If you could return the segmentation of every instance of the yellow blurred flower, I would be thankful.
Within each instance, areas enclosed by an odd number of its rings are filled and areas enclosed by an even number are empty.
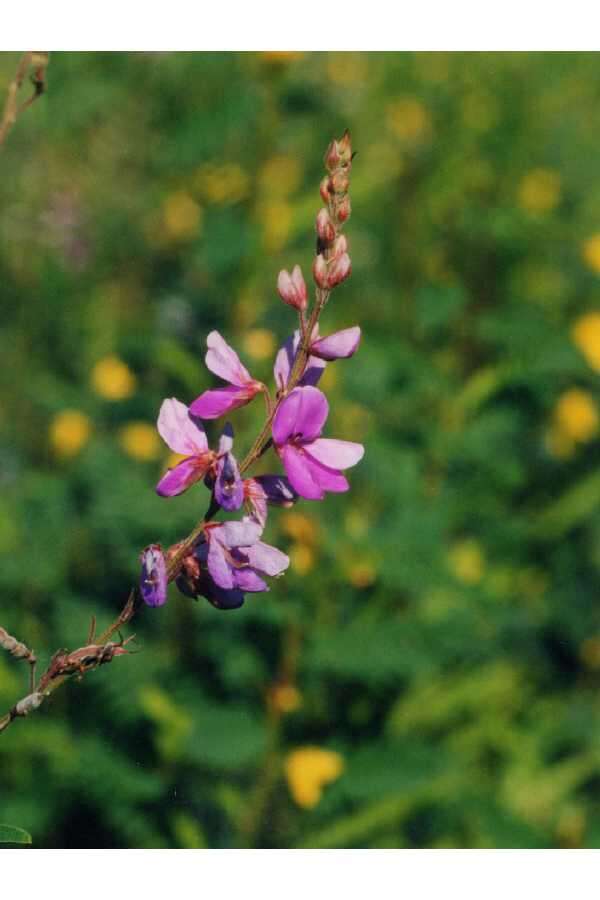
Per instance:
[[[427,138],[431,130],[431,118],[427,108],[415,97],[404,97],[389,105],[386,111],[386,119],[388,127],[398,138],[407,143],[418,143]]]
[[[297,541],[309,544],[314,543],[318,537],[319,531],[317,522],[309,516],[303,513],[294,511],[289,511],[283,519],[281,527],[285,534]]]
[[[598,429],[598,412],[592,396],[587,392],[579,388],[573,388],[564,392],[559,398],[554,410],[554,422],[561,433],[566,437],[577,443],[591,441]]]
[[[250,184],[248,175],[239,165],[231,163],[220,165],[208,163],[197,170],[194,181],[203,198],[206,202],[218,205],[225,205],[237,203],[248,195]]]
[[[293,712],[301,706],[302,702],[302,697],[299,691],[294,685],[287,682],[283,682],[273,686],[269,692],[268,697],[269,705],[276,711],[283,714],[287,714]]]
[[[305,52],[295,51],[265,51],[258,54],[260,61],[267,65],[282,66],[286,66],[305,55]]]
[[[49,432],[50,443],[57,455],[66,458],[75,456],[88,441],[91,433],[91,422],[88,416],[77,410],[67,409],[58,413],[51,422]]]
[[[349,567],[347,573],[348,580],[353,586],[359,589],[367,588],[375,582],[377,574],[375,566],[369,561],[364,560],[352,563]]]
[[[344,766],[343,757],[338,753],[315,747],[304,747],[293,751],[287,756],[284,766],[285,774],[292,797],[298,805],[304,808],[311,808],[317,805],[321,797],[323,788],[327,784],[335,780],[342,774]]]
[[[258,179],[259,187],[262,193],[268,196],[281,198],[286,197],[293,193],[299,186],[302,174],[302,170],[299,160],[293,157],[284,155],[276,155],[266,160],[259,172]]]
[[[143,422],[131,422],[121,429],[119,438],[121,446],[128,455],[137,460],[142,461],[151,461],[156,459],[162,454],[162,446],[155,428],[147,423]]]
[[[264,248],[267,253],[275,253],[280,251],[286,244],[290,231],[292,220],[292,209],[286,202],[271,202],[266,204],[262,207],[260,215],[263,231],[263,244]]]
[[[163,225],[167,236],[175,240],[192,238],[199,232],[202,222],[202,210],[198,203],[187,193],[183,191],[177,191],[166,198],[163,207]]]
[[[106,399],[116,401],[125,399],[134,393],[136,386],[135,376],[124,362],[112,354],[104,358],[94,365],[91,376],[93,388],[98,394]]]
[[[483,576],[485,568],[485,559],[479,543],[473,539],[466,539],[453,544],[448,553],[448,561],[450,569],[457,579],[467,584],[473,585],[479,583]]]
[[[548,169],[539,168],[531,171],[522,178],[518,190],[518,203],[520,207],[529,212],[537,213],[548,212],[555,208],[560,199],[561,189],[560,175],[556,172]]]
[[[289,551],[290,560],[292,569],[299,575],[304,576],[313,569],[315,564],[315,554],[313,549],[308,545],[301,543],[294,543]]]
[[[259,361],[268,359],[274,355],[277,345],[275,336],[272,331],[260,328],[255,328],[246,332],[243,343],[244,349],[247,354],[251,359]]]
[[[584,260],[590,269],[597,274],[600,274],[600,233],[598,233],[593,235],[584,242],[582,249],[582,253]]]
[[[590,312],[580,317],[575,323],[572,329],[571,334],[572,340],[581,352],[592,369],[597,372],[600,372],[600,312]]]
[[[370,525],[368,517],[364,510],[360,510],[357,508],[353,508],[346,511],[344,523],[346,532],[353,538],[358,539],[364,537],[369,530]]]

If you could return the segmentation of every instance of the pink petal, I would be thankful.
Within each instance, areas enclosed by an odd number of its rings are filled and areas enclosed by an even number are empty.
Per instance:
[[[325,494],[322,489],[312,476],[311,470],[306,463],[306,455],[291,445],[285,444],[280,452],[281,458],[291,485],[298,494],[306,499],[321,500]]]
[[[236,353],[225,341],[217,331],[212,331],[207,337],[208,351],[205,358],[206,365],[214,374],[235,385],[241,386],[251,381],[251,376],[242,364]]]
[[[172,398],[163,400],[160,410],[157,423],[159,433],[169,448],[177,453],[190,456],[205,452],[208,448],[206,436],[201,424],[194,422],[190,417],[188,407],[177,399]]]
[[[277,354],[274,367],[274,375],[277,388],[286,387],[300,341],[300,334],[297,329],[293,335],[288,338]],[[311,385],[317,384],[326,366],[326,361],[311,355],[308,359],[304,372],[298,383],[298,386]],[[315,339],[318,335],[318,325],[312,334]]]
[[[346,478],[338,470],[330,468],[321,464],[306,451],[304,455],[305,461],[305,465],[312,479],[319,487],[323,492],[327,491],[332,492],[344,492],[349,490],[349,484]]]
[[[218,530],[218,538],[223,544],[229,548],[242,547],[247,547],[255,543],[259,538],[262,532],[262,527],[257,523],[245,517],[240,521],[229,521],[222,524]]]
[[[287,569],[290,561],[288,556],[278,549],[261,541],[257,541],[254,545],[245,549],[244,552],[251,566],[261,572],[271,576],[277,576]]]
[[[221,543],[210,535],[207,562],[209,572],[212,578],[219,587],[230,590],[234,587],[234,583],[232,570],[225,557]]]
[[[206,391],[195,400],[190,406],[190,411],[193,415],[203,419],[215,419],[250,402],[257,392],[247,386],[241,387],[234,385]]]
[[[241,590],[247,592],[262,592],[270,590],[264,580],[251,569],[247,568],[236,569],[235,576],[235,582],[237,587]]]
[[[357,351],[361,337],[361,332],[360,327],[355,326],[350,328],[339,331],[318,340],[311,345],[311,353],[320,358],[326,360],[332,360],[351,357]]]
[[[362,444],[341,440],[320,438],[305,446],[305,451],[326,467],[334,469],[345,469],[353,466],[361,460],[364,454],[364,448]]]
[[[282,444],[293,437],[298,437],[304,442],[309,442],[318,437],[327,418],[329,409],[327,400],[324,394],[316,388],[311,386],[304,386],[293,390],[289,396],[283,400],[278,409],[273,424],[273,436],[276,444]]]
[[[161,496],[167,497],[179,495],[204,476],[207,470],[211,455],[207,454],[205,458],[195,456],[186,458],[168,471],[159,482],[156,488],[156,492]]]

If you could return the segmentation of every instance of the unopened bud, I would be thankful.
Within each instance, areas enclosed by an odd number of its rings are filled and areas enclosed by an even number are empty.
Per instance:
[[[341,140],[337,142],[337,150],[342,164],[349,165],[352,160],[351,136],[349,131],[347,128]]]
[[[14,715],[22,717],[26,716],[40,706],[44,698],[43,694],[39,692],[33,692],[18,702],[14,708]]]
[[[350,216],[351,212],[351,206],[350,199],[348,195],[346,195],[337,207],[336,213],[338,221],[341,223],[345,222]]]
[[[335,227],[326,208],[322,208],[319,212],[316,219],[316,230],[319,237],[324,244],[330,244],[335,239],[336,233]]]
[[[296,265],[291,274],[284,270],[280,271],[277,283],[277,288],[280,296],[284,302],[300,311],[305,310],[307,305],[307,291],[300,267]]]
[[[325,176],[320,183],[320,193],[321,197],[325,203],[329,202],[331,195],[331,187],[330,180],[329,176]]]
[[[328,288],[328,267],[324,257],[322,254],[318,254],[315,258],[313,265],[313,276],[316,283],[320,288]]]
[[[331,172],[332,172],[341,165],[341,157],[338,150],[338,143],[336,140],[332,140],[327,149],[324,159],[324,164],[326,169]]]
[[[351,261],[348,253],[343,253],[342,255],[333,259],[330,264],[328,274],[327,285],[330,289],[335,287],[348,277],[351,273]]]
[[[346,236],[342,234],[337,237],[332,247],[331,254],[331,258],[339,257],[346,253],[348,249],[348,242]]]
[[[349,187],[349,177],[344,171],[337,171],[330,180],[333,192],[337,194],[343,194],[347,192]]]

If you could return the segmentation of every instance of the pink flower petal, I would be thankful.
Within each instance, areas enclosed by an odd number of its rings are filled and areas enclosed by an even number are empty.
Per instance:
[[[356,351],[360,343],[361,335],[360,327],[356,326],[333,333],[333,334],[315,341],[311,346],[311,353],[320,358],[326,360],[333,360],[341,358],[350,358]]]
[[[156,487],[156,491],[160,496],[169,497],[181,494],[197,481],[203,477],[207,470],[210,459],[210,454],[206,454],[205,458],[196,456],[186,458],[168,471],[162,478]]]
[[[242,364],[237,354],[225,341],[217,331],[212,331],[207,337],[208,351],[205,358],[207,367],[215,374],[232,384],[240,386],[252,381],[251,376]]]
[[[299,388],[295,388],[288,397],[283,400],[278,409],[273,424],[273,436],[276,444],[282,444],[294,437],[299,438],[304,442],[309,442],[318,437],[327,418],[329,409],[327,400],[324,394],[316,388],[311,386],[306,386]]]
[[[364,455],[364,448],[362,444],[341,440],[320,438],[305,446],[305,451],[323,465],[332,469],[342,470],[353,466],[359,462]]]
[[[277,576],[287,569],[290,561],[288,556],[278,549],[261,541],[257,541],[254,545],[245,549],[244,552],[251,566],[262,573],[272,576]]]
[[[274,368],[275,381],[278,388],[285,387],[289,379],[290,374],[300,341],[300,334],[297,329],[293,335],[289,337],[277,353]],[[326,366],[326,361],[311,355],[308,359],[304,372],[298,383],[298,386],[311,385],[316,385],[321,377]],[[316,325],[313,337],[318,337],[318,329]]]
[[[172,398],[163,400],[160,410],[157,423],[159,433],[169,448],[177,453],[190,456],[205,452],[208,448],[206,435],[200,423],[195,423],[190,417],[188,407],[177,399]]]
[[[306,499],[321,500],[325,494],[322,489],[312,476],[311,470],[306,464],[306,455],[291,445],[285,443],[280,452],[281,458],[291,485],[298,494]]]
[[[241,387],[234,385],[206,391],[190,404],[190,411],[193,415],[203,419],[215,419],[250,402],[257,393],[248,387]]]
[[[246,517],[239,521],[229,521],[222,524],[218,530],[218,538],[227,548],[247,547],[255,543],[259,538],[262,532],[262,527],[257,523]]]
[[[227,561],[224,554],[222,545],[219,540],[215,540],[212,533],[209,542],[207,562],[209,572],[212,578],[218,586],[227,590],[233,589],[234,585],[233,575],[231,567]]]
[[[312,479],[320,488],[324,492],[328,491],[337,493],[349,490],[349,484],[346,478],[337,470],[323,465],[311,456],[309,452],[305,452],[304,456],[306,468],[309,472]]]

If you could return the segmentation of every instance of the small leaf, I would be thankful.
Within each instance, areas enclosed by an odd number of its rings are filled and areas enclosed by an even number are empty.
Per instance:
[[[0,824],[0,843],[31,844],[32,840],[31,835],[23,829],[13,826]]]

